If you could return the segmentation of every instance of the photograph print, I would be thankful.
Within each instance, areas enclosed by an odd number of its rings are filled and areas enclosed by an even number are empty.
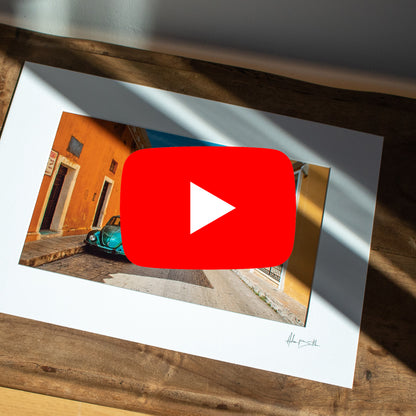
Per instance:
[[[59,279],[59,275],[66,275],[127,289],[298,326],[307,326],[307,315],[320,236],[330,169],[301,161],[292,161],[296,190],[296,227],[294,247],[291,255],[285,263],[259,269],[229,270],[188,270],[145,268],[131,263],[125,255],[120,230],[120,191],[123,166],[130,154],[145,148],[191,146],[216,146],[217,144],[162,132],[64,112],[61,118],[53,145],[50,152],[20,259],[20,264],[49,271]],[[265,196],[258,204],[267,204],[269,199]]]

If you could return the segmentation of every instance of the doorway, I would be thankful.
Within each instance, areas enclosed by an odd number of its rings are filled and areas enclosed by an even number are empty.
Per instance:
[[[112,181],[107,178],[104,181],[101,192],[99,200],[97,206],[92,226],[94,228],[100,227],[104,218],[105,213],[112,187]]]
[[[39,216],[39,221],[37,225],[37,232],[43,235],[47,236],[52,233],[55,234],[61,234],[63,230],[66,214],[71,200],[72,194],[80,167],[81,166],[62,156],[59,156],[49,186],[42,210],[43,214]]]
[[[69,169],[61,164],[55,178],[46,208],[41,225],[40,230],[50,230],[51,225],[55,212],[56,208],[68,170]]]

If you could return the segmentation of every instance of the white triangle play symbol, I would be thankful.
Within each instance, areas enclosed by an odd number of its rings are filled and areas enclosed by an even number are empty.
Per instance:
[[[191,182],[190,185],[190,232],[191,234],[226,214],[236,208],[200,187]]]

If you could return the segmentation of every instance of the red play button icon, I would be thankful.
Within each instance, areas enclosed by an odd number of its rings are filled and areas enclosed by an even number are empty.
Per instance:
[[[291,162],[282,152],[270,149],[235,147],[178,147],[166,148],[142,149],[132,154],[124,165],[121,189],[121,228],[124,251],[131,261],[143,267],[189,269],[227,269],[264,267],[281,264],[287,260],[293,248],[296,210],[294,176]]]
[[[190,232],[191,234],[195,232],[236,208],[191,182],[190,185]]]

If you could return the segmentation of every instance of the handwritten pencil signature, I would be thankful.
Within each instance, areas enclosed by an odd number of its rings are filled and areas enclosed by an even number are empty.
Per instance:
[[[292,331],[289,336],[286,341],[286,342],[289,348],[292,344],[297,344],[299,349],[301,348],[308,347],[319,347],[319,346],[316,339],[314,339],[311,341],[307,341],[300,339],[296,340],[295,335]]]

